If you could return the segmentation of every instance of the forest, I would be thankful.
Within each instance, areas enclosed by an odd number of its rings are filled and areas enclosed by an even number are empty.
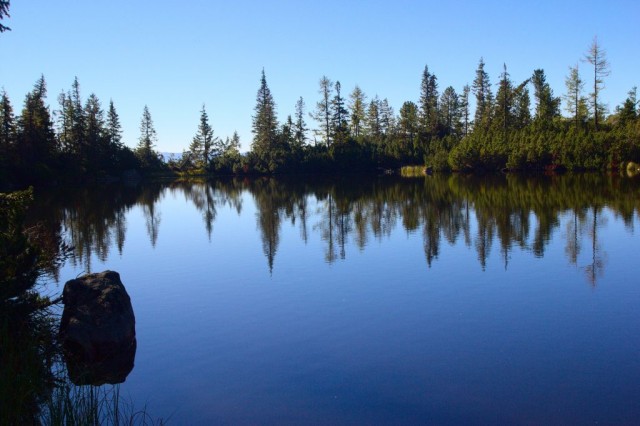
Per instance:
[[[371,99],[357,86],[346,96],[339,81],[323,76],[319,81],[318,100],[309,112],[302,96],[296,103],[294,113],[281,122],[263,69],[260,79],[252,121],[253,139],[248,153],[241,153],[238,132],[227,138],[216,137],[204,104],[201,110],[196,133],[179,158],[165,161],[156,150],[157,136],[149,108],[144,105],[137,145],[133,150],[123,142],[119,116],[112,100],[105,109],[95,94],[82,98],[78,77],[74,79],[70,89],[59,94],[56,107],[48,104],[45,77],[41,76],[24,99],[22,110],[16,114],[8,94],[3,90],[0,94],[0,183],[7,187],[66,181],[105,181],[158,174],[205,175],[302,173],[357,173],[396,170],[405,165],[423,165],[427,170],[473,172],[507,171],[618,170],[640,162],[640,123],[636,87],[630,90],[625,101],[610,113],[601,96],[611,67],[596,37],[580,63],[569,67],[563,95],[557,96],[549,85],[544,69],[537,69],[524,81],[512,81],[506,65],[493,85],[481,57],[471,83],[458,91],[450,86],[440,90],[438,78],[426,65],[422,73],[417,101],[405,101],[396,114],[388,99],[376,96]],[[313,130],[307,122],[310,118],[315,124]]]

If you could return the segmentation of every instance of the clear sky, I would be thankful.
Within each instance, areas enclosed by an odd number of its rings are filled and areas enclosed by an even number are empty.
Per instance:
[[[345,96],[357,83],[371,99],[375,94],[388,99],[397,113],[404,100],[418,100],[421,74],[426,64],[438,78],[440,94],[450,84],[460,93],[464,85],[472,82],[479,59],[483,56],[492,81],[495,85],[505,62],[515,83],[527,79],[535,68],[543,68],[556,95],[563,95],[568,67],[579,62],[596,35],[612,66],[603,95],[611,110],[623,102],[629,89],[640,84],[640,4],[639,0],[604,1],[442,1],[312,1],[186,0],[182,2],[158,0],[75,0],[11,0],[11,17],[3,22],[13,29],[0,35],[0,84],[7,92],[17,113],[22,107],[24,97],[42,73],[46,78],[51,108],[57,110],[57,94],[70,88],[75,76],[79,78],[83,99],[94,91],[106,109],[111,98],[121,118],[126,145],[136,146],[144,104],[148,105],[158,133],[158,151],[180,152],[188,146],[197,129],[200,108],[205,104],[216,135],[226,137],[238,130],[245,151],[251,144],[251,118],[263,67],[282,122],[294,110],[296,100],[302,95],[310,112],[318,100],[318,80],[323,75],[341,82]],[[586,81],[592,70],[581,62],[581,73]],[[317,124],[308,117],[310,128]]]

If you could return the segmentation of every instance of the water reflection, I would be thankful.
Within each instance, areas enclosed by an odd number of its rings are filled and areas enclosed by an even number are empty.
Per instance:
[[[441,255],[443,244],[463,244],[475,251],[480,268],[484,271],[493,250],[499,250],[502,265],[507,270],[514,250],[529,252],[536,257],[543,257],[552,238],[563,238],[567,262],[584,269],[587,281],[594,286],[606,267],[606,250],[599,238],[609,212],[622,221],[631,232],[640,204],[638,181],[610,176],[586,174],[529,178],[518,176],[469,177],[460,175],[434,176],[423,179],[404,180],[386,177],[375,179],[290,180],[269,178],[147,184],[134,187],[85,188],[40,195],[38,209],[51,227],[67,234],[75,248],[73,262],[91,273],[91,254],[102,260],[107,258],[113,246],[122,254],[127,232],[127,212],[136,205],[141,206],[150,243],[155,247],[161,227],[160,203],[165,193],[180,194],[201,213],[204,229],[211,241],[219,209],[224,206],[243,214],[243,194],[250,194],[255,204],[257,225],[262,243],[262,250],[271,272],[275,267],[283,224],[287,221],[299,229],[299,236],[305,244],[314,233],[322,240],[322,258],[329,263],[347,259],[350,246],[364,251],[372,239],[380,241],[400,227],[408,234],[421,233],[426,267],[431,268]],[[579,256],[588,249],[590,253],[590,263],[579,265]]]

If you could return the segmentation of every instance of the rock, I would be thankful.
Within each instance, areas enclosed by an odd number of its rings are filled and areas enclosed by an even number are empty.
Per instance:
[[[68,281],[65,285],[63,293],[64,308],[61,321],[60,332],[66,362],[71,380],[76,385],[90,384],[94,385],[122,383],[133,368],[136,349],[135,318],[131,302],[118,273],[113,271],[105,271],[100,273],[88,274],[76,279]]]

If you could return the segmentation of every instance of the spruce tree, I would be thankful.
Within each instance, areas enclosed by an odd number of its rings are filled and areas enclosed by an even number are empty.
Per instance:
[[[470,126],[470,109],[469,100],[470,88],[468,84],[463,87],[462,94],[459,99],[460,103],[460,108],[462,124],[462,135],[467,136]]]
[[[108,152],[106,145],[104,113],[99,100],[93,92],[88,98],[84,109],[84,113],[86,120],[85,132],[86,148],[85,156],[82,160],[87,170],[94,168],[102,169],[109,166],[105,162]]]
[[[476,109],[474,119],[474,125],[476,128],[487,127],[490,123],[493,100],[491,89],[491,85],[488,74],[484,69],[485,64],[482,57],[480,59],[475,78],[472,85],[472,91],[476,98]]]
[[[366,133],[369,138],[375,143],[379,143],[382,135],[381,128],[381,114],[380,116],[381,102],[377,95],[370,101],[367,111],[366,122]]]
[[[8,170],[10,163],[10,159],[12,151],[15,147],[16,131],[16,127],[15,118],[12,106],[8,96],[4,89],[0,94],[0,181],[6,178],[5,174]]]
[[[444,90],[441,96],[439,104],[440,104],[440,111],[441,121],[443,125],[445,134],[447,135],[454,134],[460,127],[460,114],[461,116],[459,98],[455,90],[451,85]]]
[[[6,17],[10,17],[9,10],[10,5],[10,1],[8,0],[0,0],[0,20],[3,20],[5,16]],[[12,30],[9,27],[2,24],[0,24],[0,33]]]
[[[147,105],[144,105],[143,114],[141,120],[139,141],[136,150],[136,155],[140,161],[143,167],[148,168],[158,166],[158,156],[154,149],[157,141],[157,135],[150,112]]]
[[[332,135],[334,142],[343,143],[348,139],[349,135],[348,123],[347,122],[348,112],[345,107],[345,101],[341,94],[341,85],[339,81],[337,81],[334,86],[335,90],[335,94],[331,102],[331,121]]]
[[[421,85],[420,104],[420,113],[421,129],[427,136],[435,136],[438,131],[438,102],[437,77],[429,72],[428,66],[425,66],[422,77]]]
[[[121,127],[120,120],[112,100],[110,100],[107,114],[106,127],[106,134],[109,144],[113,147],[121,150],[124,146],[122,142],[122,132]]]
[[[582,94],[584,87],[584,83],[579,74],[579,66],[577,63],[575,67],[569,67],[569,75],[566,77],[565,82],[567,92],[565,96],[566,108],[567,112],[571,115],[574,124],[576,128],[580,127],[587,118],[588,111],[587,106],[586,99]]]
[[[333,88],[333,82],[328,77],[324,76],[319,80],[319,87],[318,92],[321,96],[321,100],[316,103],[316,109],[311,116],[319,123],[319,132],[323,134],[325,146],[330,146],[331,142],[332,129],[331,124],[332,117],[331,102],[331,92]]]
[[[18,129],[16,149],[16,166],[22,175],[23,180],[31,182],[48,177],[48,168],[55,154],[55,137],[51,117],[45,102],[47,90],[44,76],[41,76],[34,86],[32,91],[26,95],[23,111],[18,121]]]
[[[9,98],[4,88],[0,94],[0,154],[5,158],[5,157],[15,142],[16,132],[16,126],[14,112]]]
[[[350,100],[349,104],[350,116],[351,132],[355,138],[359,138],[361,135],[366,113],[365,108],[366,96],[357,84],[350,95]]]
[[[194,157],[203,164],[204,168],[208,166],[212,158],[221,154],[221,145],[218,138],[214,136],[214,132],[209,123],[208,115],[204,103],[200,113],[200,119],[197,132],[193,139],[190,150]]]
[[[534,87],[534,95],[536,102],[535,119],[544,125],[550,125],[555,117],[559,116],[560,98],[558,98],[553,95],[553,91],[546,80],[544,70],[540,69],[536,69],[533,73],[531,80]]]
[[[306,133],[308,129],[306,123],[304,119],[305,111],[305,105],[304,101],[301,96],[296,103],[295,110],[295,120],[293,129],[294,133],[294,137],[296,146],[300,148],[304,146],[306,143],[307,138]]]
[[[393,108],[390,105],[387,98],[385,98],[379,103],[380,123],[380,132],[385,136],[389,136],[393,131],[395,127],[395,116]]]
[[[267,166],[271,168],[277,146],[278,128],[278,124],[275,110],[276,106],[267,83],[264,68],[261,75],[260,86],[257,95],[252,125],[253,138],[252,149],[253,153]]]

